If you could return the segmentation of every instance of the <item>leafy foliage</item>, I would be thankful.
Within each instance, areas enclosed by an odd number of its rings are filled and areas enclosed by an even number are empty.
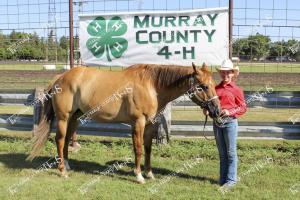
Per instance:
[[[292,39],[285,41],[285,40],[272,42],[269,37],[259,34],[255,35],[251,35],[246,38],[242,38],[238,39],[233,42],[233,54],[247,60],[258,60],[262,59],[277,60],[279,59],[288,61],[295,60],[300,61],[299,45],[300,45],[299,41]]]
[[[45,60],[48,52],[48,60],[50,61],[55,60],[56,51],[57,49],[57,59],[60,61],[64,61],[67,59],[68,39],[64,36],[60,38],[59,42],[57,42],[51,38],[46,39],[40,37],[35,33],[31,34],[12,31],[8,36],[0,32],[0,60]],[[76,39],[75,42],[76,44]]]

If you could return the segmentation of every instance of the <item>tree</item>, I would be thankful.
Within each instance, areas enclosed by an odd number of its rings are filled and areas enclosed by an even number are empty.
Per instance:
[[[265,56],[267,56],[269,52],[270,38],[267,36],[262,35],[258,34],[254,35],[256,36],[250,36],[248,37],[249,49],[247,50],[250,50],[250,57],[252,61],[254,58],[258,60],[262,57]]]
[[[282,41],[279,41],[271,43],[270,47],[269,56],[271,58],[279,57],[280,55],[280,57],[286,55],[287,55],[286,41],[285,43],[283,39]]]
[[[300,46],[300,42],[294,39],[291,39],[286,42],[287,55],[292,58],[297,59],[295,58],[299,57]]]
[[[249,51],[246,49],[249,49],[248,40],[248,38],[241,38],[243,39],[238,39],[234,41],[233,46],[233,55],[235,55],[239,57],[243,57],[243,58],[247,59],[247,58],[249,55]]]
[[[267,36],[262,35],[257,33],[256,35],[252,35],[247,38],[240,39],[236,40],[233,44],[233,52],[235,55],[242,56],[249,58],[252,60],[254,59],[258,59],[257,60],[263,57],[268,55],[269,51],[270,43],[270,38]]]
[[[7,58],[6,52],[4,48],[0,48],[0,60],[6,60]]]
[[[61,48],[66,50],[68,48],[68,44],[69,40],[66,38],[68,37],[62,36],[59,41],[59,45]]]

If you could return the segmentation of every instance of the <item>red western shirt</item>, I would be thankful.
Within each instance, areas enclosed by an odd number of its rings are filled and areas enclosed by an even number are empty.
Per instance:
[[[238,117],[244,114],[247,110],[246,103],[245,103],[243,91],[235,84],[236,83],[232,81],[228,84],[224,85],[223,82],[216,86],[216,91],[219,98],[222,110],[226,108],[229,112],[229,116],[236,117]]]

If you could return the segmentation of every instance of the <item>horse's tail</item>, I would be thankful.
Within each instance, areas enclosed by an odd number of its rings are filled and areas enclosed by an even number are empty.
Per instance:
[[[41,107],[40,111],[37,117],[38,119],[37,125],[33,130],[33,135],[34,135],[31,142],[31,150],[30,154],[26,159],[26,160],[31,161],[38,155],[47,141],[48,138],[50,134],[51,130],[52,123],[55,115],[52,103],[51,96],[49,97],[51,98],[44,98],[40,99],[39,103]],[[47,93],[43,95],[48,96],[54,92],[53,90],[53,86],[56,81],[60,76],[56,76],[50,83],[47,89]]]

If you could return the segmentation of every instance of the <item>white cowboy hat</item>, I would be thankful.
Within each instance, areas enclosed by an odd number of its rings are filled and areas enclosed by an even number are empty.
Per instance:
[[[223,61],[221,65],[221,67],[215,69],[219,70],[217,71],[230,70],[235,70],[233,71],[237,72],[239,71],[239,67],[238,66],[234,66],[234,65],[230,59],[227,59]]]

